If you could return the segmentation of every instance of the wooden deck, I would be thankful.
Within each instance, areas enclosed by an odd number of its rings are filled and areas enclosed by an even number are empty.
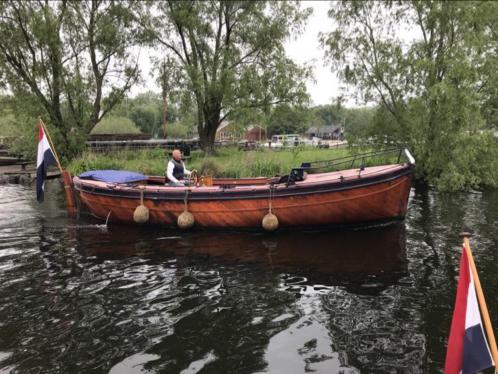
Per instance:
[[[12,165],[6,165],[0,166],[0,184],[5,183],[19,183],[23,184],[30,183],[36,179],[36,164],[27,162],[25,163],[20,163]],[[59,178],[61,175],[60,171],[56,168],[50,168],[47,173],[47,179],[52,179]]]

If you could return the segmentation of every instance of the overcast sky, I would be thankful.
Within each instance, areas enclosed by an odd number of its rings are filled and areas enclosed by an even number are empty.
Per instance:
[[[331,67],[325,61],[325,52],[319,43],[318,36],[320,32],[327,32],[332,30],[332,21],[328,16],[328,11],[331,5],[329,1],[302,1],[302,7],[309,7],[313,8],[313,13],[310,17],[303,33],[295,40],[289,41],[286,45],[287,54],[296,62],[302,64],[311,64],[313,67],[315,82],[308,82],[307,86],[314,105],[330,104],[340,93],[339,86],[340,83],[335,73],[331,72]]]
[[[303,33],[299,37],[289,41],[285,44],[288,56],[300,64],[308,64],[312,65],[314,74],[314,82],[310,81],[306,83],[314,105],[327,104],[332,103],[335,97],[340,94],[339,85],[339,81],[336,76],[331,70],[330,65],[325,65],[325,60],[324,51],[321,47],[317,37],[320,32],[332,31],[332,22],[327,13],[330,6],[330,1],[302,1],[302,8],[313,7],[313,13],[310,17]],[[159,92],[159,88],[150,74],[151,64],[149,60],[149,51],[143,49],[140,53],[139,62],[144,79],[144,83],[133,88],[131,94],[133,95],[150,90],[155,92]],[[355,103],[346,102],[352,106]]]

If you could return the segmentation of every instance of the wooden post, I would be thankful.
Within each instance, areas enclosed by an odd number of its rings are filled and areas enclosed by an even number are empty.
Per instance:
[[[498,363],[498,351],[492,325],[486,303],[480,282],[475,264],[470,247],[469,238],[471,234],[467,232],[462,232],[459,236],[463,238],[464,247],[467,255],[474,280],[477,296],[488,340],[489,345],[493,359],[495,363],[495,373],[498,373],[497,367]]]
[[[72,217],[76,216],[76,205],[73,187],[72,179],[71,175],[69,171],[63,170],[62,174],[64,186],[68,214]]]

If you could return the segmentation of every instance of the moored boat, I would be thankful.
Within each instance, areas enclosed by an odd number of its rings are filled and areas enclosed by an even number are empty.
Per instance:
[[[144,206],[147,213],[146,224],[176,226],[180,215],[188,209],[196,226],[208,228],[261,228],[263,218],[270,212],[278,219],[278,227],[349,225],[370,224],[402,219],[406,213],[412,174],[415,161],[407,150],[393,150],[346,157],[334,160],[306,163],[290,171],[289,175],[271,178],[215,178],[207,185],[199,183],[186,187],[172,187],[164,184],[164,177],[139,176],[131,180],[115,180],[106,178],[106,172],[99,172],[98,179],[91,173],[72,178],[75,192],[82,204],[87,207],[94,216],[112,222],[135,223],[134,214],[138,206]],[[397,162],[367,167],[373,159],[388,154],[397,156]],[[346,165],[351,165],[346,169],[339,168]],[[355,163],[359,163],[358,167],[352,168]],[[401,162],[402,157],[406,158],[406,162]]]

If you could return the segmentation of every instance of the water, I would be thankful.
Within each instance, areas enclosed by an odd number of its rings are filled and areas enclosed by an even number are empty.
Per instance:
[[[29,373],[300,373],[308,372],[329,373],[425,373],[442,372],[446,343],[452,312],[461,245],[458,234],[464,226],[475,231],[471,241],[494,324],[498,327],[498,192],[444,195],[431,191],[411,191],[407,221],[394,226],[358,231],[312,232],[282,232],[274,235],[246,232],[184,232],[121,226],[107,228],[85,215],[78,221],[67,219],[61,189],[56,181],[47,186],[46,203],[38,205],[31,188],[14,185],[0,187],[0,372]]]

